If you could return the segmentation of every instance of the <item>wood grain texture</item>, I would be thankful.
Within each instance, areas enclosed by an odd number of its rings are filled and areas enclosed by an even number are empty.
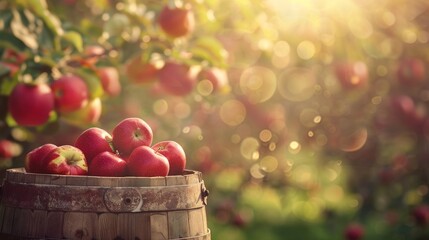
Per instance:
[[[0,239],[8,239],[7,235],[13,238],[54,239],[135,239],[143,240],[158,239],[190,239],[201,240],[210,239],[210,231],[207,226],[206,213],[202,198],[202,189],[205,189],[201,173],[195,171],[187,170],[184,175],[148,178],[136,177],[121,177],[69,176],[60,175],[27,173],[22,169],[11,169],[6,172],[5,179],[2,187],[4,192],[0,204]]]

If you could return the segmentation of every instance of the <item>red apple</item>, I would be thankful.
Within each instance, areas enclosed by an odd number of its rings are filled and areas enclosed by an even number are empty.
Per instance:
[[[8,70],[9,68],[9,72],[8,75],[11,76],[15,75],[19,70],[20,67],[17,64],[9,62],[0,62],[0,64],[7,68]]]
[[[139,84],[152,82],[156,80],[157,76],[158,70],[154,64],[150,62],[144,62],[141,57],[142,56],[137,56],[128,61],[125,67],[125,73],[130,81],[134,83],[138,83]]]
[[[131,175],[145,177],[163,176],[167,176],[169,171],[169,163],[167,158],[153,149],[148,146],[141,146],[134,149],[134,150],[131,154],[128,159],[128,170]]]
[[[429,206],[422,204],[424,205],[420,205],[413,208],[411,214],[416,224],[417,224],[420,226],[426,226],[429,222]]]
[[[49,85],[43,83],[37,84],[32,84],[18,83],[14,88],[11,93],[9,97],[8,108],[10,113],[13,118],[19,125],[24,126],[36,126],[41,125],[47,122],[49,118],[50,114],[54,109],[54,98],[53,94]]]
[[[1,139],[0,142],[0,159],[6,159],[14,157],[20,154],[20,145],[12,141],[5,139]]]
[[[110,96],[116,96],[120,94],[121,90],[121,85],[119,79],[119,74],[117,69],[113,67],[101,67],[95,70],[100,79],[104,92],[105,93]]]
[[[26,171],[28,172],[35,173],[42,173],[46,172],[46,166],[44,166],[45,161],[45,157],[52,151],[57,148],[57,146],[53,144],[48,143],[34,149],[28,153],[27,154],[25,160],[24,166]]]
[[[390,100],[390,106],[393,112],[396,116],[398,118],[409,127],[418,131],[420,131],[424,124],[425,118],[424,113],[419,111],[415,104],[414,100],[410,96],[404,95],[397,95],[392,97]]]
[[[207,69],[202,69],[199,73],[197,77],[200,81],[204,80],[208,80],[211,84],[213,89],[213,92],[218,92],[224,90],[228,85],[228,79],[226,71],[222,69],[216,68],[205,68]]]
[[[174,141],[161,141],[163,142],[159,142],[152,146],[152,150],[153,149],[157,152],[163,155],[167,158],[169,162],[170,168],[168,175],[178,175],[183,174],[183,170],[185,169],[186,163],[186,157],[185,152],[182,147],[181,145]]]
[[[190,67],[184,64],[179,63],[171,61],[167,61],[164,66],[160,69],[159,74],[159,81],[160,87],[168,93],[179,96],[183,96],[189,94],[193,89],[196,84],[196,76],[193,75]]]
[[[110,144],[112,140],[111,136],[108,132],[103,129],[97,127],[93,127],[86,130],[79,135],[75,141],[74,146],[80,149],[84,154],[88,164],[90,164],[94,157],[99,154],[103,152],[109,152],[114,153],[114,152]]]
[[[402,85],[406,86],[411,85],[417,85],[423,82],[426,74],[425,71],[425,66],[422,60],[415,58],[410,58],[408,59],[404,59],[400,62],[398,67],[397,70],[397,76],[398,82]]]
[[[126,168],[127,166],[127,162],[114,153],[108,151],[100,153],[94,157],[89,165],[88,171],[88,175],[97,176],[103,176],[120,177],[125,175]]]
[[[363,87],[367,85],[368,81],[368,72],[367,65],[363,62],[358,62],[360,61],[356,62],[349,62],[337,64],[335,70],[336,75],[339,81],[344,89],[354,89]]]
[[[2,59],[6,60],[8,62],[12,62],[18,64],[18,65],[23,63],[27,58],[27,56],[25,53],[14,51],[16,50],[10,49],[6,49],[3,54]]]
[[[87,162],[86,161],[85,156],[81,150],[71,145],[62,145],[49,152],[45,158],[43,165],[46,166],[46,173],[52,174],[73,175],[86,175],[88,170]]]
[[[362,238],[364,234],[364,229],[361,225],[356,223],[352,223],[347,226],[345,230],[345,239],[348,240],[357,240],[362,239]]]
[[[150,146],[152,142],[153,138],[153,133],[151,128],[143,119],[137,118],[126,118],[119,123],[115,126],[112,132],[112,140],[114,148],[119,152],[121,156],[126,156],[130,155],[132,151],[136,148],[140,146]]]
[[[72,75],[66,75],[56,80],[51,83],[51,87],[55,97],[55,105],[57,110],[62,113],[66,113],[75,111],[82,108],[87,104],[88,100],[88,89],[86,83],[80,77]]]
[[[81,62],[83,64],[81,65],[90,66],[95,65],[98,61],[100,57],[104,54],[105,54],[105,50],[103,47],[96,45],[90,45],[84,48],[84,57]]]
[[[161,11],[159,15],[158,21],[161,28],[166,34],[173,38],[182,37],[187,35],[194,31],[195,24],[195,20],[193,12],[189,9],[173,7],[173,8],[167,5]]]
[[[97,123],[101,115],[102,111],[102,103],[100,99],[101,98],[95,98],[82,108],[76,111],[62,114],[62,118],[67,122],[76,125],[80,126],[81,125],[88,125]]]

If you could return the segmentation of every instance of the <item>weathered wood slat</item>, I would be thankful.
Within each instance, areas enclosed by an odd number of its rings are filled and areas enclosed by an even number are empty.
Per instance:
[[[47,226],[49,226],[46,231],[46,237],[49,238],[57,239],[59,238],[63,238],[63,230],[64,216],[64,212],[50,211],[47,214]]]

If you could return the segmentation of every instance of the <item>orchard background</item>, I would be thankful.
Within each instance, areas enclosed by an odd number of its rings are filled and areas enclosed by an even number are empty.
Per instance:
[[[429,177],[429,82],[427,69],[429,57],[429,3],[425,0],[343,0],[234,0],[157,1],[153,0],[93,0],[85,1],[1,0],[0,5],[0,153],[2,169],[23,166],[23,159],[28,151],[44,143],[72,144],[81,130],[95,125],[108,130],[125,117],[142,117],[154,129],[155,141],[172,139],[183,145],[188,158],[187,168],[202,171],[209,193],[208,222],[214,239],[429,239],[428,181]],[[76,75],[83,79],[89,93],[83,105],[71,111],[53,108],[42,123],[27,124],[11,113],[17,110],[11,94],[18,84],[52,84],[62,76]],[[161,13],[166,5],[182,12],[172,21],[160,22]],[[23,102],[29,94],[16,97]]]

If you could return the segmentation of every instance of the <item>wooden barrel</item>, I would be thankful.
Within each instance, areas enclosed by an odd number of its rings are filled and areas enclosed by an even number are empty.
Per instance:
[[[3,183],[0,207],[0,217],[1,239],[104,239],[108,240],[131,239],[135,240],[156,239],[182,239],[205,240],[210,239],[210,231],[207,226],[206,209],[208,191],[205,188],[201,172],[186,170],[183,175],[162,177],[113,177],[73,176],[26,173],[23,168],[8,169]]]

